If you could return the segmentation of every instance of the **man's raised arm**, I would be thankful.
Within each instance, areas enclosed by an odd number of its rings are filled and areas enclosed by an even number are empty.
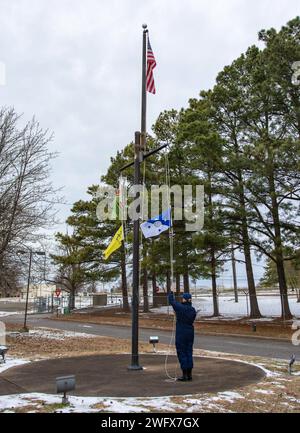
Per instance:
[[[174,293],[172,292],[171,291],[168,295],[168,300],[170,305],[173,307],[174,311],[179,311],[181,308],[182,307],[180,303],[175,300]]]

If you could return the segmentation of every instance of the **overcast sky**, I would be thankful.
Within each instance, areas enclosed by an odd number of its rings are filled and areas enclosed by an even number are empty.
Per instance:
[[[151,43],[157,62],[155,73],[157,94],[148,96],[148,128],[152,124],[162,110],[173,108],[179,109],[187,105],[189,98],[198,96],[200,90],[211,87],[218,72],[253,44],[257,43],[257,32],[263,28],[280,27],[299,14],[299,0],[105,0],[0,0],[0,62],[4,63],[6,71],[6,86],[0,86],[0,104],[12,106],[27,119],[35,115],[43,127],[54,131],[54,140],[51,147],[60,153],[53,167],[53,180],[56,186],[64,186],[64,195],[68,204],[84,197],[88,185],[98,183],[101,175],[105,173],[112,155],[133,139],[134,131],[140,129],[141,51],[142,23],[148,23]],[[69,207],[63,206],[60,212],[62,221],[68,215]]]

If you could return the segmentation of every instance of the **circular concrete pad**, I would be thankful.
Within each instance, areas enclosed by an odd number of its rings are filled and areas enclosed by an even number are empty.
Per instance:
[[[39,361],[12,368],[0,375],[0,394],[3,395],[30,392],[47,393],[56,393],[56,377],[70,375],[76,375],[76,390],[69,394],[80,396],[127,397],[151,397],[193,394],[224,391],[242,387],[260,381],[265,375],[262,369],[245,363],[216,358],[194,357],[193,381],[184,383],[171,381],[165,375],[165,356],[157,355],[141,355],[140,364],[144,367],[144,371],[128,371],[127,367],[130,363],[130,357],[126,355],[96,355],[91,356]],[[177,364],[177,357],[171,356],[168,361],[168,372],[173,377],[176,369],[178,376],[181,372]]]

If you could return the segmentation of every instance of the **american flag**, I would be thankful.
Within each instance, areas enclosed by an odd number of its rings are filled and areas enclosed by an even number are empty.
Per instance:
[[[147,91],[153,94],[157,93],[156,92],[154,80],[153,71],[156,66],[156,62],[151,46],[150,41],[148,36],[147,60],[147,74],[146,78],[147,84]]]

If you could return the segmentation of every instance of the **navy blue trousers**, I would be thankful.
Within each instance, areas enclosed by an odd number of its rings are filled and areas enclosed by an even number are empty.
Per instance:
[[[192,369],[193,367],[193,351],[194,335],[188,335],[184,337],[182,336],[176,337],[176,347],[178,359],[182,370]]]

